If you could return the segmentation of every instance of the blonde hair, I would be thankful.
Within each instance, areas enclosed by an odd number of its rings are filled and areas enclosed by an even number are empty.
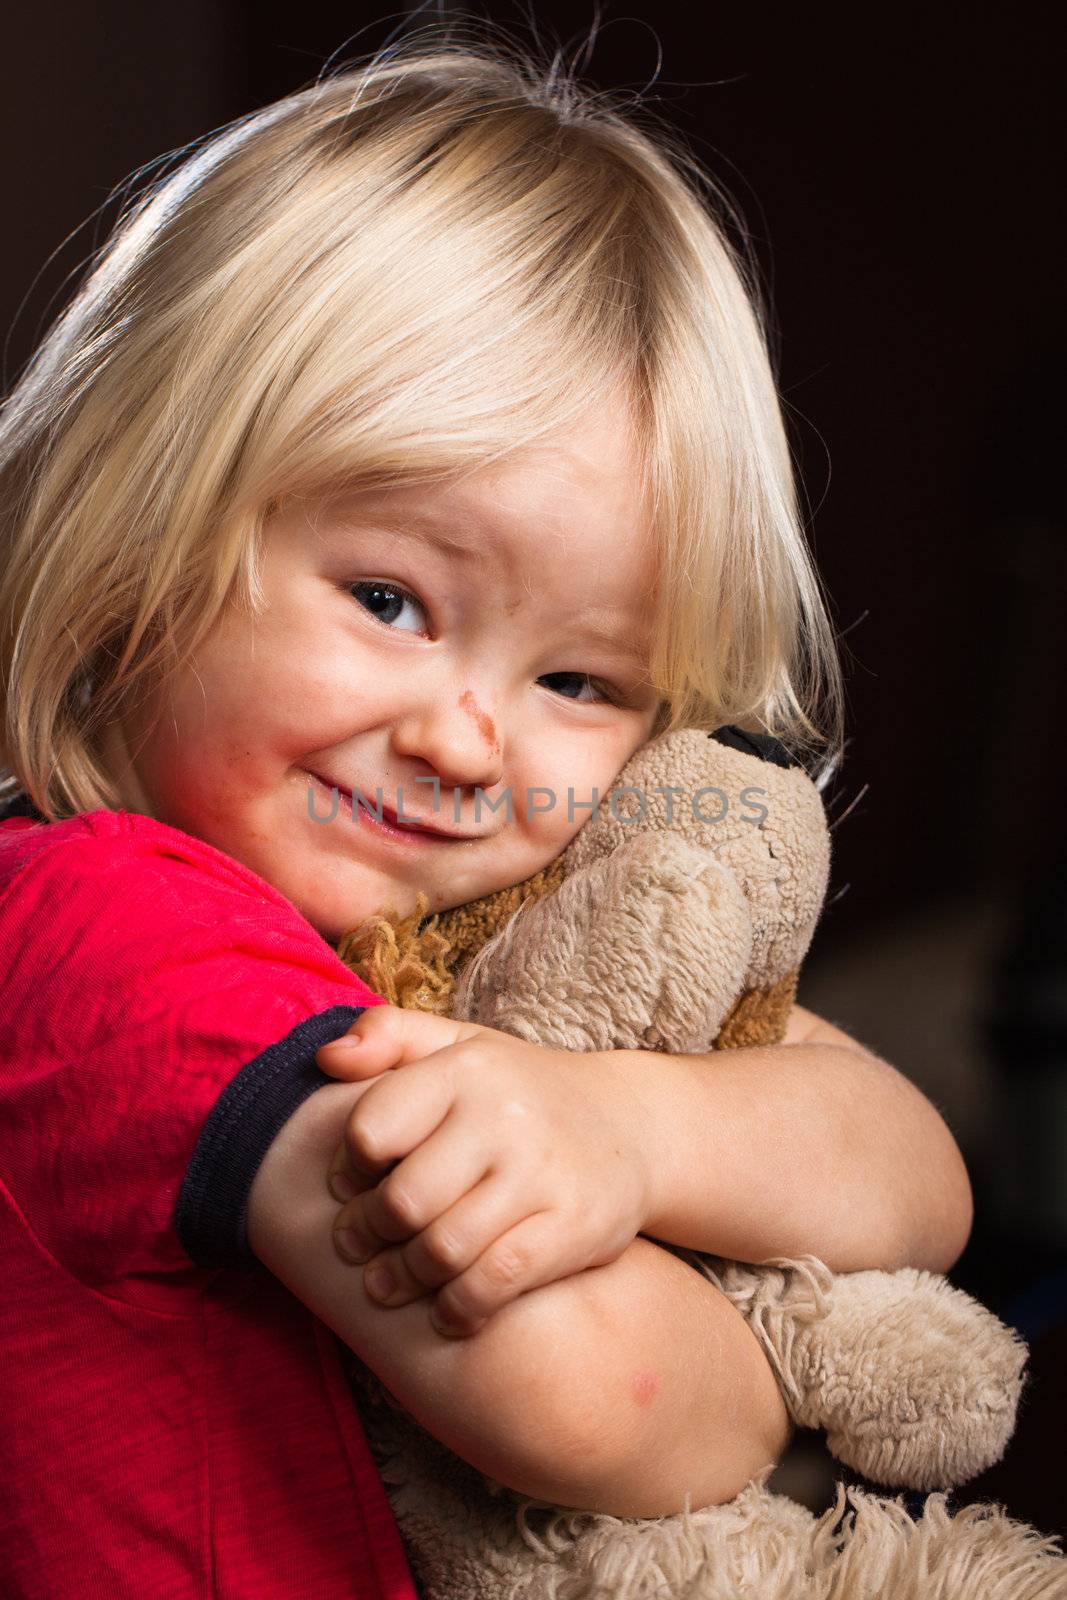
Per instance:
[[[843,702],[835,640],[800,525],[788,446],[766,344],[755,275],[715,220],[715,187],[676,137],[580,83],[556,61],[544,66],[509,41],[454,38],[437,25],[212,133],[128,205],[73,300],[36,353],[0,416],[0,657],[3,699],[0,762],[38,808],[50,818],[119,803],[94,740],[112,719],[193,654],[228,602],[259,608],[258,539],[268,511],[284,497],[441,479],[479,467],[562,429],[622,380],[637,431],[659,557],[650,674],[663,699],[655,729],[742,723],[837,759]]]

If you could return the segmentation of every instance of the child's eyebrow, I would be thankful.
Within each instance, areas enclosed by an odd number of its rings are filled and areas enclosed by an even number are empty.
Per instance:
[[[600,645],[620,660],[644,664],[645,654],[640,641],[635,638],[632,620],[617,613],[611,613],[617,621],[598,624],[584,618],[578,631],[582,640]]]
[[[338,518],[342,529],[353,533],[367,529],[383,530],[400,539],[434,545],[459,559],[472,560],[484,557],[484,548],[476,539],[470,542],[457,538],[447,530],[456,520],[451,514],[447,519],[424,512],[399,513],[394,510],[369,510],[362,513],[351,513]]]
[[[436,546],[450,556],[469,562],[484,561],[484,546],[475,531],[472,542],[455,537],[456,512],[436,513],[429,511],[399,513],[393,508],[347,514],[340,518],[341,526],[355,533],[357,529],[372,528],[387,531],[398,539]],[[598,612],[585,612],[576,631],[576,639],[583,643],[598,645],[620,662],[646,666],[647,648],[635,633],[633,619],[618,610],[601,608]],[[480,526],[475,513],[470,520],[472,530]]]

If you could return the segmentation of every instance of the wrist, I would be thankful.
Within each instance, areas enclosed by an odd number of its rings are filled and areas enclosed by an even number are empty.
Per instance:
[[[663,1082],[656,1079],[669,1064],[669,1058],[661,1053],[626,1049],[598,1052],[599,1063],[606,1077],[605,1095],[618,1120],[620,1144],[638,1177],[641,1196],[639,1233],[655,1234],[658,1221],[669,1210],[669,1198],[665,1190],[665,1180],[670,1171],[669,1154],[663,1147],[661,1129]]]

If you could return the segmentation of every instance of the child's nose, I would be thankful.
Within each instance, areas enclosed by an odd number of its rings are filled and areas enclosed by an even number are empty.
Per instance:
[[[474,715],[472,698],[467,690],[459,703],[439,702],[412,710],[395,723],[392,742],[397,755],[422,759],[429,764],[443,785],[465,787],[477,785],[484,789],[500,782],[503,774],[503,746],[496,718],[480,707]]]

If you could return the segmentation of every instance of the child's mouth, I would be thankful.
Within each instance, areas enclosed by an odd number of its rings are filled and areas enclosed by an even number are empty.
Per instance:
[[[339,802],[336,820],[345,820],[384,836],[409,844],[423,841],[427,843],[471,842],[471,836],[447,833],[426,822],[411,820],[399,821],[396,812],[383,803],[379,805],[360,793],[358,806],[353,814],[353,792],[307,768],[310,778],[332,798],[335,793]]]

